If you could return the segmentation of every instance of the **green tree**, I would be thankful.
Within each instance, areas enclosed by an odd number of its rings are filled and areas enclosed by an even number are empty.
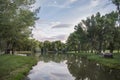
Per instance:
[[[18,44],[15,42],[19,42],[17,40],[25,38],[29,36],[30,32],[30,31],[29,27],[34,25],[34,21],[36,20],[35,14],[34,13],[30,11],[30,5],[34,3],[36,1],[34,0],[4,0],[0,1],[0,33],[1,31],[0,36],[0,40],[5,42],[5,53],[9,53],[9,50],[14,48],[15,46],[13,45]]]
[[[74,33],[71,33],[67,40],[67,45],[69,50],[75,51],[76,54],[78,49],[78,44],[79,40],[77,35],[76,32],[72,32]]]
[[[101,15],[99,12],[95,15],[93,15],[85,20],[81,20],[83,21],[77,25],[76,27],[75,25],[75,31],[69,36],[67,41],[67,45],[70,46],[75,47],[70,49],[73,49],[78,48],[78,50],[80,50],[79,47],[79,41],[80,43],[80,47],[82,51],[86,51],[90,49],[92,54],[94,50],[95,51],[98,53],[102,53],[101,52],[106,50],[109,49],[112,54],[113,52],[113,50],[117,49],[119,53],[120,39],[119,41],[120,34],[119,36],[120,30],[120,28],[115,26],[116,24],[118,13],[113,11],[113,12],[110,13],[105,15]]]

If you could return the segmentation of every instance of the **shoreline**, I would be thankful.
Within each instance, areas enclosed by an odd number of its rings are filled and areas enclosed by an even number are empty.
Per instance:
[[[80,56],[92,61],[96,62],[104,66],[115,69],[120,69],[120,54],[116,53],[113,53],[113,58],[105,58],[97,54],[93,53],[84,53],[80,52],[82,53],[70,53],[68,54],[72,54]]]
[[[1,56],[0,57],[0,80],[20,80],[24,79],[31,69],[37,62],[37,60],[33,57],[23,56],[9,55],[3,55]]]

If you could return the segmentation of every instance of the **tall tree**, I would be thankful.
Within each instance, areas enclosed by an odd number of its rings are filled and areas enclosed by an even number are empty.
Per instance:
[[[68,38],[67,42],[68,44],[73,46],[74,44],[74,46],[78,44],[77,42],[78,42],[82,43],[80,44],[83,51],[84,50],[87,48],[88,50],[91,49],[91,52],[96,51],[98,53],[102,53],[100,52],[107,50],[105,49],[109,49],[112,54],[113,52],[113,50],[118,49],[118,53],[119,52],[120,40],[119,41],[120,34],[119,36],[120,31],[120,27],[117,27],[115,26],[118,14],[117,12],[112,12],[108,14],[104,15],[101,15],[99,12],[95,15],[93,15],[85,20],[82,20],[82,23],[81,23],[76,26],[75,27],[75,31],[71,34],[70,35]],[[87,28],[85,29],[85,31],[83,27]],[[84,24],[85,26],[82,25]],[[74,42],[75,40],[75,44]],[[78,46],[77,47],[78,49]]]
[[[10,49],[14,48],[14,45],[18,43],[16,43],[17,41],[18,40],[29,36],[30,32],[29,27],[34,25],[34,22],[36,18],[35,17],[34,13],[30,11],[30,5],[34,3],[36,1],[34,0],[1,0],[0,3],[0,33],[1,31],[0,36],[0,40],[5,42],[6,43],[5,46],[6,46],[5,49],[5,53],[9,53]]]
[[[79,40],[77,35],[76,32],[72,32],[74,33],[71,33],[67,40],[67,45],[69,50],[71,50],[75,51],[76,54],[78,49],[78,44]]]

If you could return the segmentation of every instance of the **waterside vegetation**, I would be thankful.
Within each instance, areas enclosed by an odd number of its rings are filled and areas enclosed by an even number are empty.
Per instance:
[[[0,58],[0,80],[21,80],[25,78],[29,71],[32,67],[34,65],[38,62],[37,61],[36,59],[32,57],[22,56],[8,55],[1,55]]]
[[[68,54],[78,55],[76,56],[82,57],[97,63],[110,68],[116,69],[120,69],[120,54],[116,53],[113,53],[113,56],[115,57],[111,58],[106,58],[101,55],[100,55],[93,53],[80,52],[80,53],[69,52]]]

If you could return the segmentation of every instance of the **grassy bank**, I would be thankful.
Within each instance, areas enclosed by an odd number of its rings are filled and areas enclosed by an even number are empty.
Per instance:
[[[38,61],[34,58],[30,57],[20,56],[6,55],[1,55],[0,58],[0,80],[22,80],[27,74],[34,64],[35,65],[37,62]]]
[[[104,66],[110,67],[111,68],[120,69],[120,54],[115,53],[114,55],[113,53],[113,58],[105,58],[97,54],[89,53],[78,53],[75,55],[83,56],[81,57],[86,57],[88,59],[99,63],[103,65]],[[73,54],[73,53],[72,52],[72,54]]]

